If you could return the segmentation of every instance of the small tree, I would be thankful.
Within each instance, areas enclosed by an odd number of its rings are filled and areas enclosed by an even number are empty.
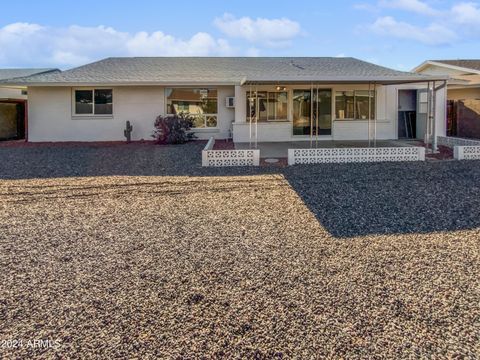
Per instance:
[[[194,123],[194,117],[188,114],[181,113],[179,114],[164,116],[161,115],[156,118],[154,125],[154,131],[152,136],[158,144],[182,144],[195,138],[194,134],[190,131]]]

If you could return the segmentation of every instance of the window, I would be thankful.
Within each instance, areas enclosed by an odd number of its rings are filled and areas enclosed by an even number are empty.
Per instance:
[[[336,92],[335,100],[336,114],[336,120],[349,119],[351,120],[356,119],[365,120],[369,119],[369,114],[372,120],[375,116],[375,97],[374,91],[370,91],[370,97],[368,90],[358,90],[354,91],[344,91]],[[368,109],[370,104],[370,110]]]
[[[261,91],[257,92],[247,92],[247,99],[246,103],[247,111],[247,121],[255,121],[256,112],[258,111],[258,122],[275,121],[287,121],[288,117],[287,106],[288,108],[288,97],[287,92],[274,92]],[[257,107],[257,99],[258,101],[258,110]]]
[[[293,135],[309,135],[311,128],[311,105],[312,107],[311,98],[311,90],[294,90],[293,95]]]
[[[113,115],[113,105],[112,89],[83,89],[81,90],[75,90],[75,115]]]
[[[165,88],[166,98],[166,111],[168,115],[184,113],[194,116],[194,127],[199,128],[213,128],[217,127],[218,99],[217,90],[209,88]]]
[[[336,108],[336,119],[354,119],[354,91],[344,91],[342,92],[336,92],[335,102]]]
[[[371,118],[369,119],[374,119],[375,103],[374,92],[371,90],[369,98],[369,90],[363,90],[361,91],[355,91],[356,107],[356,118],[365,120]],[[370,110],[368,109],[370,105]]]
[[[110,89],[97,89],[99,90],[94,90],[94,113],[97,114],[112,114],[112,90]]]

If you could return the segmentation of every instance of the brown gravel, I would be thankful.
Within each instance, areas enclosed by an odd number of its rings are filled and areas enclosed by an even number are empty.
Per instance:
[[[49,339],[58,341],[58,347],[46,349],[19,348],[15,350],[0,348],[0,357],[135,358],[255,357],[260,358],[408,358],[480,357],[480,231],[474,219],[455,230],[427,231],[358,231],[362,235],[336,236],[332,224],[322,225],[323,215],[314,216],[312,209],[320,207],[302,187],[310,187],[304,167],[295,167],[290,173],[262,174],[247,176],[108,176],[13,180],[0,180],[0,339]],[[327,171],[345,171],[360,183],[339,177],[336,192],[363,191],[361,166],[343,165],[339,167],[314,167],[317,181]],[[458,176],[456,186],[465,186],[466,197],[477,196],[480,190],[471,173],[466,162],[458,166],[449,176]],[[444,176],[437,162],[429,165],[405,165],[430,168],[430,176]],[[393,172],[403,165],[375,164],[370,174],[378,174],[382,166]],[[470,211],[478,215],[478,201],[471,200]],[[311,190],[321,198],[321,184]],[[331,200],[336,216],[342,215]]]

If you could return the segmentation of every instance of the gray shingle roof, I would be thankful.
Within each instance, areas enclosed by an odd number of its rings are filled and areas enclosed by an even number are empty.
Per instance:
[[[98,84],[171,84],[176,83],[195,84],[236,84],[252,82],[281,82],[294,81],[299,82],[346,81],[418,81],[424,79],[431,79],[430,76],[398,71],[387,68],[352,58],[312,57],[132,57],[130,58],[109,58],[62,72],[57,72],[31,76],[20,79],[15,79],[16,84],[37,85]]]
[[[480,71],[480,59],[460,59],[456,60],[432,60],[432,61],[449,65],[472,69],[479,71]]]
[[[55,71],[59,71],[58,69],[50,68],[14,68],[10,69],[0,69],[0,80],[5,80],[23,77],[27,77],[32,75],[46,73]]]

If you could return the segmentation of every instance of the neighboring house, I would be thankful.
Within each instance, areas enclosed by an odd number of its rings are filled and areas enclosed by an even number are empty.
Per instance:
[[[21,139],[25,138],[26,126],[26,112],[27,90],[27,86],[7,86],[0,84],[0,140],[9,139]],[[59,71],[56,69],[0,69],[0,80],[7,81],[5,80],[14,81],[15,78],[47,73],[54,71]]]
[[[473,59],[469,60],[432,60],[426,61],[414,69],[413,71],[420,74],[436,75],[440,74],[449,75],[447,96],[448,122],[447,131],[448,135],[464,137],[480,138],[480,59]]]
[[[429,134],[445,135],[445,88],[440,85],[448,78],[442,75],[429,76],[397,71],[352,58],[301,57],[283,58],[156,57],[152,58],[109,58],[66,71],[32,76],[16,80],[12,83],[19,86],[27,86],[29,95],[29,141],[105,141],[122,140],[126,121],[130,121],[133,126],[132,140],[151,139],[154,119],[159,115],[188,112],[196,116],[195,134],[202,140],[212,136],[218,139],[232,138],[236,142],[248,142],[254,139],[265,142],[308,140],[314,137],[320,140],[352,140],[412,138],[424,139],[427,129],[427,99],[431,105]],[[439,86],[427,96],[427,83],[435,80]],[[408,116],[398,110],[397,103],[405,104]],[[435,97],[437,106],[433,109]]]

